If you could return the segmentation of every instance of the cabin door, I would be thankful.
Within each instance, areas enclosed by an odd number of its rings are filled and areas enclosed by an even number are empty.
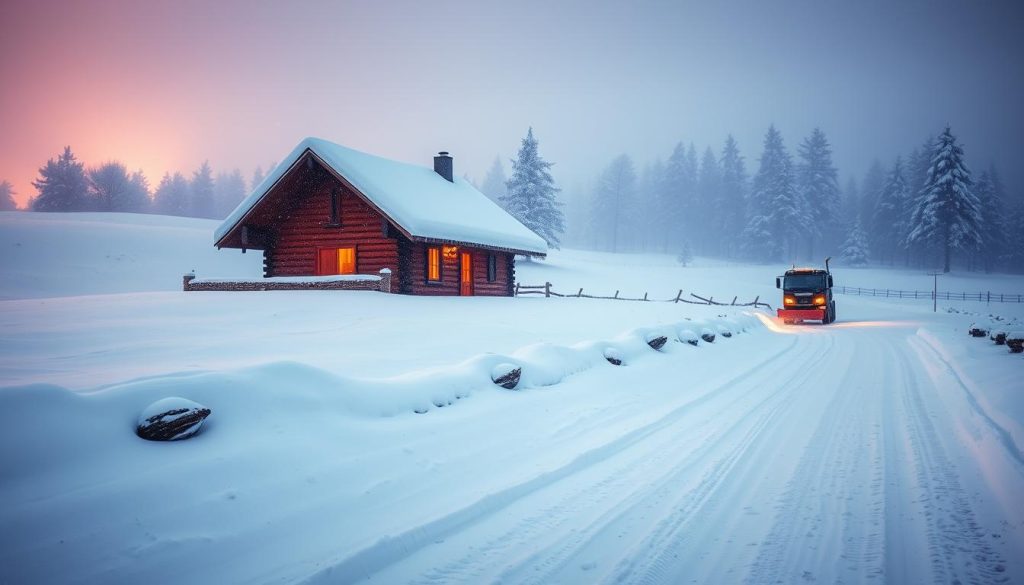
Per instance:
[[[473,296],[472,263],[472,255],[468,252],[462,252],[460,256],[460,296]]]

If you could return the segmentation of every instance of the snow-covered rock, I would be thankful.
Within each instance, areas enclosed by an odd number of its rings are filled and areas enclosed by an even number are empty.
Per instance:
[[[606,360],[613,365],[617,366],[622,365],[623,361],[622,353],[616,349],[612,347],[608,347],[604,350],[603,354]]]
[[[492,381],[497,385],[510,390],[516,388],[520,379],[522,371],[522,367],[509,363],[500,363],[493,368],[491,374]]]
[[[646,342],[652,349],[659,350],[663,348],[667,341],[667,336],[654,334],[647,337]]]
[[[204,420],[211,414],[211,410],[193,401],[178,397],[169,397],[157,401],[149,405],[139,416],[137,423],[136,434],[143,439],[158,441],[173,441],[187,439],[198,433]]]
[[[712,343],[715,341],[716,335],[712,329],[708,327],[704,327],[701,331],[701,337],[704,341],[708,343]]]

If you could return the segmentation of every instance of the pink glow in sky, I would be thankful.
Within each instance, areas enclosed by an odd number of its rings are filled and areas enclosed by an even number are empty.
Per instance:
[[[1012,186],[1024,183],[1018,160],[1024,148],[1024,70],[1017,55],[1024,54],[1022,9],[1014,3],[925,0],[850,3],[772,2],[514,2],[502,7],[486,2],[410,1],[380,2],[116,1],[64,2],[8,0],[0,3],[0,178],[13,182],[21,203],[36,191],[30,185],[41,165],[68,144],[90,166],[113,158],[145,172],[153,186],[165,171],[191,172],[208,158],[215,170],[241,169],[247,178],[255,167],[281,158],[305,135],[319,136],[383,156],[429,165],[436,150],[453,151],[457,173],[480,179],[497,154],[507,162],[531,124],[562,186],[588,180],[615,155],[626,151],[641,163],[667,155],[678,140],[719,148],[727,132],[735,134],[748,160],[756,160],[764,130],[774,121],[791,147],[819,124],[832,140],[841,174],[861,174],[875,157],[886,159],[905,152],[950,122],[968,147],[969,162],[980,168],[994,161]]]

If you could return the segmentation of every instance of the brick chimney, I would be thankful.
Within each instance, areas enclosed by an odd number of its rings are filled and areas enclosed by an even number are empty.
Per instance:
[[[440,175],[448,181],[453,183],[453,159],[447,151],[440,151],[437,156],[434,157],[434,169],[436,173]]]

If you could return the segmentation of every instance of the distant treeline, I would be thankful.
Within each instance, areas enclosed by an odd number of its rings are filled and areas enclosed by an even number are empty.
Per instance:
[[[217,219],[225,218],[248,193],[249,188],[262,182],[264,175],[262,167],[257,167],[248,185],[239,169],[214,174],[208,162],[204,163],[188,177],[180,172],[165,173],[154,190],[142,171],[130,172],[124,163],[113,161],[89,167],[77,160],[70,147],[65,147],[64,151],[40,168],[38,178],[32,183],[38,193],[29,200],[27,208],[33,211],[54,212],[92,211],[146,213]],[[0,183],[0,210],[16,210],[11,183],[4,181]]]
[[[966,165],[963,150],[950,129],[885,165],[876,161],[859,184],[853,179],[841,190],[829,140],[819,128],[799,144],[795,158],[788,152],[780,132],[773,126],[768,129],[756,173],[750,178],[736,141],[729,135],[718,153],[709,146],[700,157],[695,145],[679,143],[666,161],[655,160],[638,173],[632,159],[624,153],[610,162],[589,188],[577,187],[566,191],[566,245],[609,251],[670,252],[684,260],[692,254],[764,262],[819,262],[827,254],[848,265],[862,265],[870,261],[925,268],[960,266],[972,270],[1006,269],[1024,272],[1024,200],[1008,197],[998,172],[993,166],[976,175]],[[500,194],[500,164],[497,160],[481,187],[493,197]]]

